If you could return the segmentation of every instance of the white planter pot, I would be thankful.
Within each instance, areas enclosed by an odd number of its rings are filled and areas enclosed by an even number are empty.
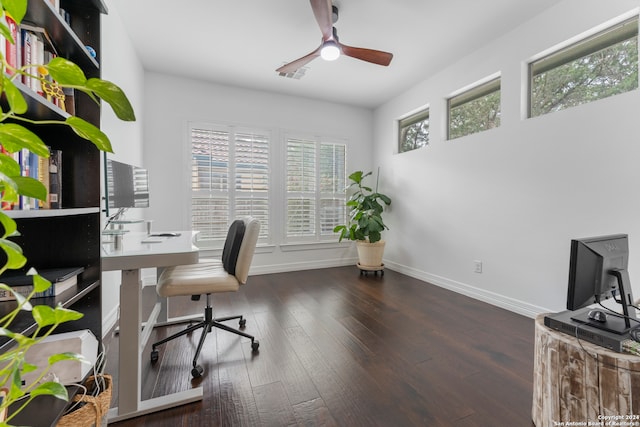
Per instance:
[[[382,261],[384,252],[385,240],[381,240],[374,243],[370,243],[366,241],[357,241],[356,243],[360,265],[366,267],[378,267],[383,265]]]

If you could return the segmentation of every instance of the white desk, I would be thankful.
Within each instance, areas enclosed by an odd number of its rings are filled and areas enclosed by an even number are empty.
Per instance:
[[[142,330],[141,305],[142,284],[139,271],[143,268],[159,268],[177,265],[198,263],[198,248],[192,245],[196,232],[182,231],[178,237],[163,237],[161,242],[151,243],[141,243],[147,236],[145,232],[131,232],[124,235],[121,247],[116,250],[113,244],[102,244],[102,271],[122,270],[122,280],[120,288],[120,315],[118,391],[119,406],[109,410],[108,421],[114,422],[181,405],[202,399],[203,393],[202,387],[141,401],[141,362],[142,352],[161,311],[166,322],[166,305],[156,304],[143,329]]]

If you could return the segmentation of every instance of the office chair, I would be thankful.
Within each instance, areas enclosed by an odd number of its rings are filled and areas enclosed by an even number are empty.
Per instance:
[[[249,217],[242,220],[235,220],[230,226],[225,242],[221,259],[214,261],[190,265],[184,265],[166,268],[160,275],[156,288],[158,294],[163,297],[192,295],[192,300],[198,300],[201,294],[206,294],[206,304],[204,318],[201,322],[191,325],[184,330],[157,342],[152,345],[151,362],[155,363],[158,359],[158,352],[157,347],[169,341],[202,328],[202,332],[193,361],[192,375],[195,379],[202,375],[203,369],[197,362],[205,340],[212,327],[222,329],[250,339],[252,351],[257,351],[260,343],[254,337],[239,330],[230,327],[219,322],[238,319],[240,328],[244,328],[246,321],[242,315],[214,319],[210,298],[212,293],[238,291],[240,285],[244,285],[247,280],[250,267],[259,235],[260,225],[259,220]]]

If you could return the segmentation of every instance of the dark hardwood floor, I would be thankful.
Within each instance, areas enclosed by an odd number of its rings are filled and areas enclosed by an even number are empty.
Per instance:
[[[202,385],[206,394],[203,401],[112,424],[118,427],[149,426],[288,426],[292,425],[389,426],[532,426],[531,417],[534,339],[534,320],[388,270],[381,276],[361,276],[354,266],[327,269],[252,276],[240,292],[214,295],[214,316],[244,314],[247,319],[246,331],[260,340],[259,354],[252,354],[249,340],[218,329],[210,333],[200,360],[205,372],[199,380],[190,379],[191,360],[200,332],[180,338],[164,345],[160,352],[160,360],[153,366],[149,360],[150,344],[142,357],[143,399]],[[195,303],[186,298],[172,298],[172,316],[201,312],[205,300]],[[107,370],[117,383],[117,336],[104,339],[107,346]],[[183,325],[156,329],[150,341],[179,330]],[[145,288],[151,302],[155,299],[155,287]],[[117,406],[117,392],[114,388],[113,406]]]

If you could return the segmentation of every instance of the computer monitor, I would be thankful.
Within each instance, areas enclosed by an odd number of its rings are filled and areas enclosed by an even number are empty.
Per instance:
[[[575,311],[612,297],[622,306],[622,313],[619,317],[602,309],[603,314],[607,314],[605,320],[586,310],[580,310],[572,319],[597,328],[620,334],[628,332],[631,326],[629,316],[635,317],[635,311],[632,306],[633,299],[627,267],[629,254],[628,243],[628,236],[624,234],[613,235],[576,239],[572,239],[571,244],[569,278],[567,300],[567,309]]]
[[[110,209],[118,209],[119,213],[129,208],[144,208],[149,207],[149,190],[148,173],[146,169],[116,161],[107,158],[105,166],[105,179],[106,213],[108,218],[110,214]]]

